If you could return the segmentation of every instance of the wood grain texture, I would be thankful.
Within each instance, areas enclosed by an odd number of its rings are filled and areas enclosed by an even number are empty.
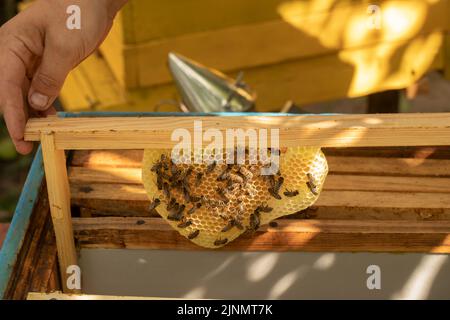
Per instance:
[[[212,129],[218,129],[225,135],[227,129],[279,129],[280,147],[305,146],[338,147],[360,146],[395,146],[450,145],[450,113],[436,113],[434,114],[393,114],[359,115],[279,116],[201,117],[203,130]],[[194,121],[198,121],[199,117],[153,117],[131,118],[84,118],[82,122],[77,118],[52,118],[30,119],[27,124],[25,132],[25,141],[38,141],[42,133],[53,132],[56,149],[131,149],[154,148],[169,148],[175,145],[180,141],[172,141],[171,136],[174,130],[184,128],[190,132],[193,138],[194,126]]]
[[[252,236],[244,235],[219,250],[231,251],[239,250],[304,251],[357,251],[380,252],[419,252],[424,251],[431,252],[448,253],[450,249],[450,222],[416,222],[394,221],[344,221],[310,220],[306,221],[284,220],[277,220],[278,226],[262,228]],[[88,248],[114,248],[200,250],[207,250],[190,243],[159,218],[73,218],[75,236],[82,246]]]
[[[55,233],[59,259],[60,271],[64,292],[76,292],[77,290],[69,290],[66,285],[67,275],[66,269],[72,265],[77,265],[77,258],[71,222],[70,193],[66,165],[66,158],[63,150],[56,150],[54,136],[51,134],[42,134],[41,139],[42,151],[50,206],[50,210],[52,218]]]
[[[385,189],[382,191],[372,191],[366,189],[377,188],[370,186],[364,186],[364,190],[340,190],[337,181],[337,190],[329,189],[325,189],[315,204],[317,206],[367,207],[382,208],[432,208],[437,209],[450,208],[450,197],[449,193],[435,187],[433,192],[413,191],[405,191],[401,190],[401,184],[396,186],[397,190],[393,192]],[[71,196],[75,203],[80,203],[79,200],[102,200],[106,201],[111,200],[142,202],[142,206],[149,204],[149,199],[145,190],[142,185],[134,184],[96,183],[83,184],[71,184]],[[363,186],[365,181],[360,181]],[[449,190],[444,185],[445,191]]]
[[[382,171],[385,166],[381,165],[377,172],[384,175],[380,176],[367,175],[374,172],[365,172],[361,170],[362,165],[358,168],[353,169],[350,164],[343,170],[357,170],[358,175],[346,174],[339,174],[339,172],[350,173],[343,171],[337,171],[343,169],[336,166],[330,170],[331,174],[328,175],[324,186],[324,190],[343,190],[386,191],[409,192],[435,192],[450,193],[450,178],[439,177],[438,172],[434,177],[422,176],[387,176],[388,173]],[[69,181],[76,184],[89,183],[136,184],[142,184],[141,173],[141,169],[137,168],[99,168],[69,167]],[[450,173],[450,161],[436,160],[436,168],[441,161],[443,166],[448,164],[448,167],[438,167],[447,169],[444,173]],[[421,173],[426,173],[433,176],[435,172],[424,169]],[[412,169],[408,170],[398,170],[401,172],[415,173]],[[379,158],[379,164],[384,163]]]
[[[14,300],[25,299],[29,291],[49,292],[60,289],[61,284],[58,278],[59,271],[58,269],[56,241],[50,214],[46,188],[42,186],[41,195],[33,211],[28,230],[13,269],[4,298],[10,300]]]

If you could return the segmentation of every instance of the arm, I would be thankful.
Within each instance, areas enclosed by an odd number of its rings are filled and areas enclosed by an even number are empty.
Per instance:
[[[0,110],[3,114],[10,135],[19,153],[25,154],[31,152],[32,144],[23,140],[24,129],[28,116],[39,116],[54,113],[53,103],[60,91],[65,79],[69,72],[94,51],[103,41],[111,28],[114,17],[118,11],[128,1],[124,0],[37,0],[30,8],[20,13],[0,28]],[[80,7],[81,17],[81,28],[70,30],[65,26],[69,15],[66,11],[69,5],[76,5]]]

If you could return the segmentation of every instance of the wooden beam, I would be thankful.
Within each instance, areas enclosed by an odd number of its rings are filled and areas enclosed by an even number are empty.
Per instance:
[[[44,164],[51,214],[56,237],[56,241],[59,260],[63,291],[66,292],[76,292],[79,290],[69,290],[67,287],[67,268],[72,265],[77,265],[77,258],[71,222],[70,199],[70,192],[66,167],[66,161],[64,151],[55,149],[55,138],[53,134],[42,134],[40,139],[41,141]]]
[[[355,171],[359,169],[355,161],[356,168],[352,171],[351,167],[330,167],[331,174],[328,175],[324,186],[324,190],[360,190],[383,191],[412,192],[446,192],[450,193],[450,178],[446,177],[440,177],[438,173],[446,173],[450,177],[450,161],[440,160],[435,161],[442,161],[442,165],[447,165],[446,170],[439,170],[436,175],[430,169],[425,177],[426,170],[418,170],[418,174],[415,174],[414,168],[409,168],[409,176],[400,176],[395,172],[390,173],[379,170],[375,172],[377,175],[369,175],[374,172]],[[141,174],[142,170],[139,168],[99,168],[69,167],[69,182],[76,184],[106,183],[127,184],[142,184]],[[380,160],[382,168],[388,166],[383,166]],[[349,170],[347,173],[343,169]],[[351,172],[356,174],[347,174]]]
[[[429,252],[450,253],[450,221],[370,221],[348,220],[306,220],[282,219],[277,221],[277,227],[264,226],[253,235],[243,235],[220,250],[228,251],[245,250],[296,251],[358,251],[381,252]],[[91,248],[165,249],[186,250],[208,250],[192,243],[183,237],[160,218],[144,218],[128,217],[126,218],[73,218],[73,222],[75,235],[82,247]]]
[[[387,188],[380,190],[380,180],[375,179],[367,180],[377,184],[370,191],[371,186],[366,186],[360,189],[364,190],[355,190],[346,183],[344,184],[348,190],[339,190],[339,181],[332,182],[331,189],[325,189],[321,194],[314,206],[328,206],[390,208],[433,208],[437,209],[450,208],[450,195],[447,187],[441,184],[436,186],[432,186],[432,181],[427,179],[423,181],[423,187],[408,187],[408,189],[413,191],[401,191],[401,187],[405,185],[405,180]],[[117,200],[131,202],[141,202],[143,206],[149,205],[149,198],[143,186],[139,184],[94,183],[83,183],[81,184],[71,184],[71,196],[75,204],[80,204],[79,200],[99,200],[110,201]],[[355,182],[360,186],[365,183],[361,179],[355,178]],[[411,179],[410,182],[419,180]]]
[[[25,132],[25,141],[38,141],[42,133],[49,132],[54,134],[55,145],[57,149],[124,149],[171,148],[180,141],[171,141],[171,136],[174,130],[182,128],[188,129],[192,137],[194,132],[194,121],[202,120],[202,130],[217,129],[225,134],[226,129],[279,129],[280,147],[307,146],[334,147],[395,146],[450,145],[450,113],[430,113],[428,114],[388,114],[366,115],[325,115],[303,116],[245,116],[235,117],[231,116],[219,117],[210,116],[202,117],[120,117],[70,118],[62,118],[54,117],[28,120]]]

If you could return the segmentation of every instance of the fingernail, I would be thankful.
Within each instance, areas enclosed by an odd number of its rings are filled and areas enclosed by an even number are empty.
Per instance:
[[[49,99],[48,97],[42,94],[36,92],[31,95],[31,104],[35,107],[41,108],[45,108],[47,106]]]

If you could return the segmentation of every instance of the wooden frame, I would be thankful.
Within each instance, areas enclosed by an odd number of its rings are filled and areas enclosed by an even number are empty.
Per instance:
[[[135,114],[119,113],[112,116],[100,117],[95,114],[75,115],[76,119],[72,119],[70,115],[29,120],[25,132],[25,141],[41,141],[52,218],[56,236],[56,241],[64,292],[70,292],[66,287],[66,273],[67,267],[76,263],[76,255],[70,210],[70,196],[64,150],[83,149],[125,149],[168,148],[174,144],[170,138],[172,131],[181,127],[193,132],[193,121],[202,119],[203,129],[216,128],[223,131],[229,128],[256,129],[280,129],[280,143],[281,147],[303,146],[346,147],[450,145],[450,113],[430,114],[339,115],[322,115],[238,114],[227,115],[201,114]],[[427,226],[423,223],[408,227],[400,232],[406,234]],[[445,224],[444,231],[449,229]],[[85,118],[80,122],[80,116]],[[83,222],[78,219],[78,225]]]

